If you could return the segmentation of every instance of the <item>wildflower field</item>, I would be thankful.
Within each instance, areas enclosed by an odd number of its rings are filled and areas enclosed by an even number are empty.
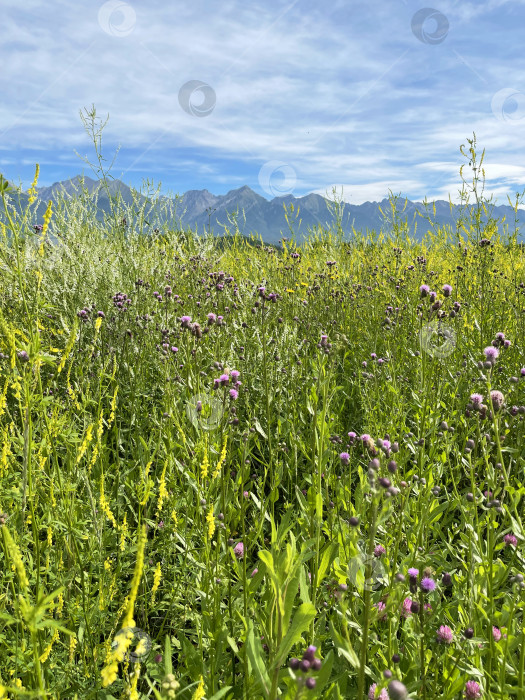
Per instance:
[[[144,213],[118,202],[104,223],[94,220],[94,202],[84,195],[48,205],[44,225],[35,225],[36,179],[26,211],[15,209],[16,192],[2,179],[0,267],[0,698],[82,699],[141,698],[282,700],[525,698],[525,528],[525,258],[511,222],[481,221],[486,204],[479,192],[481,169],[472,140],[465,153],[474,174],[463,191],[475,204],[454,231],[436,230],[423,220],[424,241],[412,240],[392,197],[392,235],[356,232],[349,240],[339,229],[314,231],[301,246],[295,241],[300,212],[288,212],[290,231],[278,247],[242,237],[236,229],[226,238],[144,226]]]

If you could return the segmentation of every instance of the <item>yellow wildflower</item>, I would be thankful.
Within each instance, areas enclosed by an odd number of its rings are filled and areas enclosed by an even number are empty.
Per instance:
[[[146,528],[144,524],[139,534],[137,546],[137,557],[136,562],[127,611],[123,623],[123,628],[131,627],[135,626],[133,618],[134,606],[138,591],[139,585],[143,570],[144,562],[144,552],[146,541]]]
[[[50,654],[52,647],[54,643],[59,637],[59,631],[55,630],[54,634],[49,644],[46,648],[42,654],[39,659],[41,663],[45,663],[47,660]]]
[[[3,531],[7,549],[9,553],[18,576],[22,589],[24,590],[28,588],[29,582],[27,577],[19,548],[12,538],[8,529],[5,525],[1,527]]]
[[[227,445],[228,435],[226,435],[225,438],[224,443],[220,457],[215,470],[212,476],[213,479],[217,478],[219,474],[226,457],[226,449]]]
[[[195,691],[194,695],[192,696],[192,700],[204,700],[205,698],[205,686],[204,682],[203,677],[201,674],[199,684]]]
[[[162,574],[161,570],[161,566],[160,562],[158,562],[154,573],[154,580],[152,588],[152,601],[154,600],[156,592],[157,591],[159,587]]]
[[[28,204],[31,205],[36,199],[36,187],[39,175],[39,164],[36,164],[35,172],[35,176],[31,186],[28,191],[29,198],[28,200]]]
[[[215,531],[215,521],[213,511],[213,505],[212,505],[206,517],[206,520],[208,524],[208,536],[211,540]]]

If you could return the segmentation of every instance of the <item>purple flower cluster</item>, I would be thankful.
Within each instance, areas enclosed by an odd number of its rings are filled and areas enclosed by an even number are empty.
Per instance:
[[[111,298],[113,302],[115,308],[123,311],[127,311],[129,307],[132,303],[132,300],[125,293],[119,292],[114,295]]]
[[[310,645],[304,653],[302,659],[292,658],[289,663],[289,668],[295,672],[299,671],[306,674],[319,671],[322,666],[322,660],[314,655],[317,650],[317,646]],[[308,689],[314,689],[316,685],[316,680],[311,676],[304,676],[299,680]]]

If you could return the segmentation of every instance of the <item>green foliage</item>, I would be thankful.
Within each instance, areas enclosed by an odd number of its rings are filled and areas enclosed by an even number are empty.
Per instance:
[[[410,239],[392,195],[390,220],[395,238],[359,234],[344,242],[340,231],[317,231],[299,248],[293,239],[278,249],[241,237],[236,230],[219,239],[164,228],[147,233],[147,215],[138,204],[112,200],[112,215],[102,222],[94,221],[94,200],[87,191],[55,203],[44,231],[32,229],[36,200],[20,216],[13,205],[15,194],[1,178],[0,317],[0,696],[96,700],[123,697],[296,700],[353,698],[389,687],[385,669],[405,685],[410,698],[463,698],[467,681],[478,682],[486,698],[524,697],[524,562],[525,348],[525,262],[515,237],[499,235],[499,222],[482,223],[483,200],[474,137],[468,152],[477,207],[468,209],[456,232],[432,230],[421,244]],[[134,602],[132,644],[112,666],[131,596]],[[95,112],[86,112],[86,127],[100,146]],[[490,366],[482,350],[494,343],[500,354]],[[147,525],[143,567],[137,535]],[[301,221],[297,211],[287,217],[292,235]],[[494,389],[505,395],[501,409],[490,402]],[[423,577],[436,581],[435,591],[422,591]],[[424,283],[435,289],[435,299],[419,292]],[[484,409],[476,409],[474,393],[482,394]],[[312,665],[306,672],[297,666],[309,656]],[[419,569],[416,583],[409,581],[408,569]],[[98,161],[109,192],[108,169]]]

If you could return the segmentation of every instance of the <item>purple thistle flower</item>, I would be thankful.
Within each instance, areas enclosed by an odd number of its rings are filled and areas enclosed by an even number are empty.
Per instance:
[[[419,289],[421,297],[423,298],[427,296],[429,294],[430,290],[429,286],[425,284],[422,284]]]
[[[401,614],[402,617],[407,618],[412,614],[411,610],[412,600],[410,597],[406,597],[408,598],[405,598],[402,605]]]
[[[230,389],[229,394],[232,399],[235,400],[238,398],[238,391],[235,389]]]
[[[386,689],[382,689],[378,697],[375,693],[377,686],[376,682],[370,686],[368,693],[368,700],[389,700],[389,696]]]
[[[238,559],[242,559],[244,556],[244,545],[242,541],[235,545],[234,550],[233,550],[235,555]]]
[[[345,452],[343,452],[339,455],[341,460],[346,466],[349,462],[350,457],[349,453]]]
[[[465,696],[466,700],[476,700],[482,697],[482,692],[481,688],[477,682],[471,680],[466,682],[465,689]]]
[[[418,576],[419,572],[419,570],[415,568],[411,568],[409,569],[408,570],[408,575],[413,578],[415,578]]]
[[[433,579],[429,577],[426,577],[421,580],[420,585],[422,590],[428,593],[434,591],[436,587],[436,583]]]
[[[444,294],[445,297],[449,297],[451,295],[452,289],[451,285],[447,284],[445,284],[442,288],[442,290]]]
[[[505,545],[509,545],[515,547],[517,546],[518,542],[518,541],[515,535],[511,533],[504,535],[504,541]]]
[[[230,374],[231,377],[233,381],[237,380],[240,375],[240,372],[237,370],[232,370]]]
[[[378,558],[385,554],[386,550],[383,545],[377,545],[374,549],[374,556]]]
[[[470,401],[475,409],[479,409],[483,401],[483,397],[481,394],[475,393],[470,396]]]
[[[453,642],[453,633],[450,627],[445,625],[441,625],[437,632],[437,642],[449,644]]]
[[[484,349],[484,353],[487,360],[493,363],[495,362],[499,355],[499,350],[493,346],[489,346]]]
[[[497,642],[500,641],[502,635],[501,631],[498,627],[494,626],[493,625],[492,631],[494,640]]]
[[[227,374],[222,374],[219,378],[219,382],[221,385],[225,385],[229,383],[229,375]]]
[[[386,605],[384,602],[380,601],[376,604],[373,606],[377,609],[379,613],[381,613],[386,609]],[[383,615],[379,615],[379,621],[383,621],[387,620],[387,616],[388,615],[384,614]]]
[[[313,661],[315,657],[315,652],[317,651],[317,647],[313,645],[309,645],[303,655],[303,660],[307,660],[311,662],[313,662]]]
[[[490,396],[494,410],[496,412],[500,410],[503,406],[505,401],[504,396],[501,392],[497,390],[490,391]]]

